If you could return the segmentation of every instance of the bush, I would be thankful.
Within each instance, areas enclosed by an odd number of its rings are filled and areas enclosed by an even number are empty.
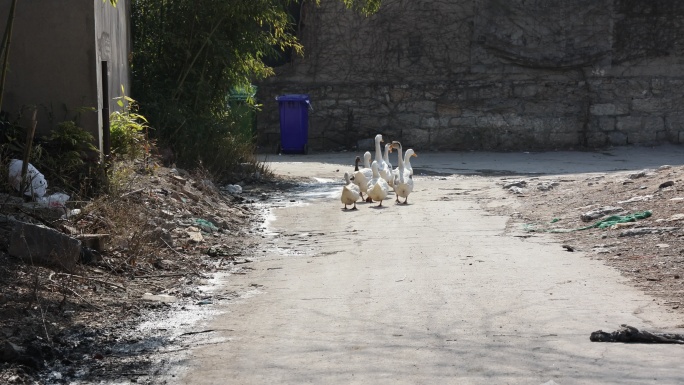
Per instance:
[[[174,138],[168,138],[174,147],[178,162],[182,165],[190,165],[190,168],[201,168],[208,172],[219,182],[234,182],[239,180],[244,181],[264,176],[269,174],[264,165],[258,161],[255,155],[255,145],[250,135],[246,135],[232,116],[226,115],[218,119],[207,118],[195,120],[192,125],[193,130],[179,131]]]
[[[100,156],[99,150],[94,146],[94,137],[82,128],[74,121],[69,120],[59,123],[49,135],[35,138],[31,149],[29,162],[35,166],[45,177],[51,190],[58,189],[69,191],[70,194],[78,194],[82,196],[89,196],[99,190],[105,184],[104,166],[99,162]],[[27,130],[15,123],[3,122],[4,135],[1,139],[0,152],[0,161],[4,174],[11,159],[23,159],[25,151]]]
[[[135,100],[125,95],[123,87],[122,88],[123,97],[114,98],[123,110],[114,112],[110,116],[110,135],[112,154],[114,158],[122,158],[128,160],[138,159],[149,155],[151,145],[147,139],[148,121],[144,116],[138,113],[139,106]]]
[[[64,188],[81,195],[88,196],[99,190],[104,182],[103,167],[100,161],[100,151],[94,146],[95,141],[93,136],[82,128],[73,121],[66,121],[58,124],[56,129],[52,131],[50,135],[46,137],[31,150],[35,155],[31,157],[36,167],[43,172],[52,185]]]

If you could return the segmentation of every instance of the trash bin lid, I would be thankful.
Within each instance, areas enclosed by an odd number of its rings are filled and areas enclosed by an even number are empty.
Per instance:
[[[292,101],[309,102],[309,95],[305,94],[288,94],[284,95],[281,95],[276,97],[277,102],[278,101]]]

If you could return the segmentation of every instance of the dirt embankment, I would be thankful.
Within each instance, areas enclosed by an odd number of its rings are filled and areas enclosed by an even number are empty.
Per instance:
[[[524,237],[533,237],[540,232],[553,233],[561,241],[559,246],[570,252],[584,252],[589,256],[617,269],[632,281],[635,286],[656,297],[658,302],[674,312],[684,313],[684,185],[684,167],[663,167],[635,172],[600,173],[545,177],[501,178],[498,184],[510,193],[504,199],[515,200],[515,205],[489,205],[491,210],[511,216],[508,228]]]
[[[234,186],[216,186],[205,178],[179,170],[161,168],[152,173],[138,173],[115,195],[88,202],[69,202],[66,209],[54,210],[40,208],[8,195],[0,197],[2,204],[0,235],[3,247],[0,256],[0,383],[27,384],[36,381],[43,383],[97,382],[105,379],[128,378],[132,381],[148,374],[153,352],[171,341],[176,332],[172,326],[144,331],[137,327],[143,320],[163,320],[169,310],[200,308],[206,304],[231,299],[229,295],[220,298],[204,293],[200,287],[212,273],[223,271],[239,274],[250,267],[249,249],[261,222],[263,191],[275,186],[263,181],[249,188],[249,193],[237,193]],[[69,238],[82,238],[83,234],[103,234],[105,243],[81,249],[80,261],[75,268],[67,270],[19,259],[6,253],[14,225],[13,220],[42,225],[55,230]],[[69,210],[78,207],[81,212]]]

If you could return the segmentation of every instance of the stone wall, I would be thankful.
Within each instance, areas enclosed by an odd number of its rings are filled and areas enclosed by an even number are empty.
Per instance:
[[[381,133],[389,140],[401,140],[406,147],[435,150],[514,150],[557,149],[684,141],[683,87],[684,73],[684,3],[662,0],[384,0],[380,12],[367,19],[345,10],[338,0],[323,1],[320,7],[304,5],[299,33],[306,50],[305,56],[276,69],[278,75],[260,84],[258,96],[264,107],[258,117],[259,143],[266,148],[275,148],[280,137],[277,95],[291,93],[309,93],[314,110],[310,114],[309,143],[314,150],[352,149],[359,141]]]

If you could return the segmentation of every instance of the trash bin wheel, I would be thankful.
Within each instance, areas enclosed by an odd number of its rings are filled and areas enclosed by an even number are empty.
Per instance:
[[[276,147],[276,155],[280,155],[282,151],[281,144],[279,143]]]

